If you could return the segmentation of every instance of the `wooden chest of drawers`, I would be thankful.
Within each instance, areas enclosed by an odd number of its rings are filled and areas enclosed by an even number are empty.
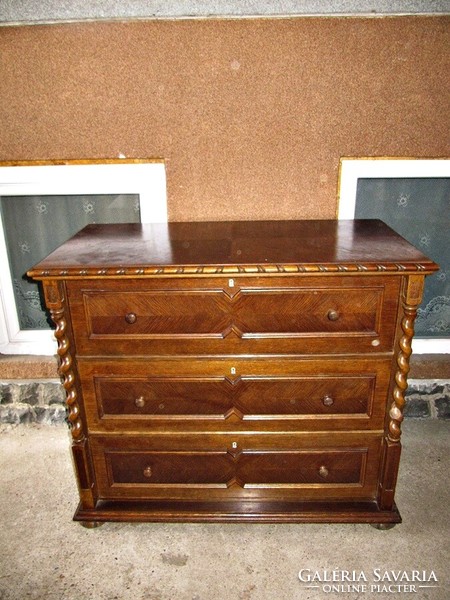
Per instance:
[[[421,298],[424,277],[438,267],[379,221],[295,221],[291,222],[177,223],[166,225],[93,225],[85,228],[30,271],[29,275],[43,282],[46,303],[56,325],[60,371],[67,394],[80,503],[74,518],[90,526],[106,521],[166,521],[367,522],[386,527],[401,520],[393,499],[399,463],[402,413],[415,313]]]

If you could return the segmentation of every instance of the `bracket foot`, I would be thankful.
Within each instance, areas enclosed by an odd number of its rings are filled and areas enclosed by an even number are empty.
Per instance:
[[[79,521],[80,525],[84,527],[84,528],[91,529],[97,528],[103,525],[104,523],[105,522],[93,521]]]
[[[389,530],[395,527],[396,523],[371,523],[370,525],[374,528],[382,531]]]

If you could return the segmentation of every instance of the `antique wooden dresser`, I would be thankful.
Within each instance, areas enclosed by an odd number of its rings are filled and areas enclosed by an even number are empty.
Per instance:
[[[394,499],[400,455],[401,424],[415,314],[421,299],[424,277],[438,267],[380,221],[299,221],[89,225],[28,272],[31,277],[42,281],[46,304],[55,323],[61,374],[66,392],[80,502],[74,518],[91,527],[109,521],[365,522],[384,528],[401,521]]]

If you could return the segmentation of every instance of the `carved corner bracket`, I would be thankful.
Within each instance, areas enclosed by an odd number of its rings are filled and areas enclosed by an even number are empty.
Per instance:
[[[68,409],[68,418],[71,428],[72,437],[75,442],[82,442],[84,438],[84,434],[83,427],[80,415],[80,411],[75,383],[75,375],[73,369],[73,360],[70,351],[70,343],[67,334],[67,321],[65,317],[65,309],[66,303],[64,289],[64,285],[61,281],[53,280],[44,280],[43,285],[44,293],[47,307],[50,311],[51,317],[56,326],[54,334],[57,341],[57,353],[59,358],[58,373],[61,378],[63,386],[66,392],[66,402]]]

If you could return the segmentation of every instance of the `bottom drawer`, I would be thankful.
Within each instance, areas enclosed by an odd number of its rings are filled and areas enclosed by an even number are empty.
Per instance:
[[[315,434],[313,446],[310,435],[263,435],[253,436],[239,435],[197,436],[97,437],[90,440],[100,497],[107,499],[169,499],[200,500],[273,499],[296,500],[305,498],[373,498],[376,494],[381,438],[375,435],[361,435],[341,434],[330,442],[330,434]]]

